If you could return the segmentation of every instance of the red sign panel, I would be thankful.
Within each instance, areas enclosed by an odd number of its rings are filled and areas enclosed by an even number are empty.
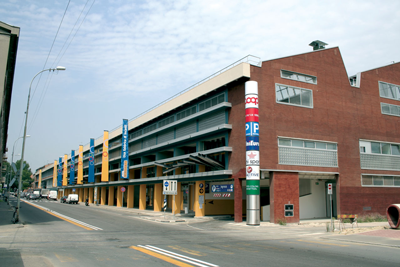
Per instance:
[[[258,108],[248,108],[245,110],[246,114],[246,122],[259,122],[259,112]]]

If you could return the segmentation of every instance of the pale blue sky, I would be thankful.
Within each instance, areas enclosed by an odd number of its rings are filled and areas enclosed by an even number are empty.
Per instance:
[[[80,144],[85,145],[90,139],[102,136],[104,130],[111,130],[121,125],[123,118],[131,119],[143,111],[249,54],[257,56],[264,60],[312,51],[309,42],[319,40],[329,43],[328,47],[339,46],[349,75],[362,71],[400,61],[400,1],[395,0],[377,1],[309,1],[259,1],[213,0],[191,1],[101,1],[71,0],[48,61],[45,67],[65,66],[68,70],[50,75],[44,73],[38,86],[39,77],[35,79],[32,91],[36,90],[29,110],[28,133],[31,137],[27,139],[25,158],[34,172],[37,168],[77,149]],[[42,70],[69,0],[47,1],[2,0],[0,4],[0,20],[4,22],[21,28],[14,83],[8,136],[9,160],[16,139],[24,134],[22,129],[30,80],[36,73]],[[14,161],[20,158],[22,140],[15,145]],[[82,20],[93,3],[90,11],[81,25]]]

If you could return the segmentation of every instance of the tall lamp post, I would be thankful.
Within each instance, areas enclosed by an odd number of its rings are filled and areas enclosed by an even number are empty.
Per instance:
[[[26,135],[27,127],[28,115],[30,98],[31,88],[34,79],[41,73],[46,71],[65,70],[66,70],[66,68],[61,66],[57,66],[56,68],[51,68],[43,70],[39,72],[32,78],[29,89],[27,104],[27,106],[25,114],[26,114],[24,130],[23,140],[21,157],[20,166],[20,170],[19,183],[17,201],[17,210],[16,215],[15,222],[19,222],[20,202],[21,188],[23,169],[24,153],[25,147]]]

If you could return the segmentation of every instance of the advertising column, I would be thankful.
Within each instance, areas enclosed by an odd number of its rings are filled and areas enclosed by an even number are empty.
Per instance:
[[[128,133],[128,121],[127,119],[123,119],[122,132],[122,138],[121,157],[121,178],[124,179],[129,179],[129,152]]]
[[[42,175],[42,171],[40,168],[39,173],[38,186],[39,190],[41,187]]]
[[[94,140],[92,137],[90,140],[89,163],[88,178],[88,183],[93,183],[95,182],[95,178],[94,174],[95,172],[94,163],[95,165],[94,156]]]
[[[247,204],[246,211],[247,209],[246,224],[255,226],[260,224],[260,174],[259,163],[260,159],[259,154],[259,127],[258,96],[258,83],[255,81],[249,81],[245,83],[245,101],[246,123],[246,199]]]
[[[70,172],[70,176],[69,183],[70,185],[74,184],[75,176],[75,151],[73,150],[71,150],[71,155]]]
[[[65,186],[67,186],[67,179],[68,171],[67,173],[68,168],[67,168],[68,166],[67,165],[68,161],[67,154],[65,154],[64,157],[63,173],[62,185]]]
[[[102,166],[101,181],[104,182],[108,182],[109,180],[109,163],[108,146],[109,132],[105,130],[104,132],[103,139],[103,143],[102,162]]]
[[[79,147],[78,161],[78,165],[77,180],[77,184],[82,184],[83,182],[83,147],[81,144]]]
[[[62,186],[62,168],[63,170],[62,165],[62,157],[59,157],[58,168],[57,172],[58,170],[57,185],[58,186],[60,186],[58,187]]]

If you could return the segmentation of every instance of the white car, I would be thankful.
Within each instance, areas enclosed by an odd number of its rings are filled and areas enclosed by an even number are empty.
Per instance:
[[[49,191],[48,196],[49,201],[50,199],[57,200],[57,191],[51,190],[53,191]]]
[[[69,194],[66,200],[66,203],[71,204],[78,204],[79,198],[77,194]]]

